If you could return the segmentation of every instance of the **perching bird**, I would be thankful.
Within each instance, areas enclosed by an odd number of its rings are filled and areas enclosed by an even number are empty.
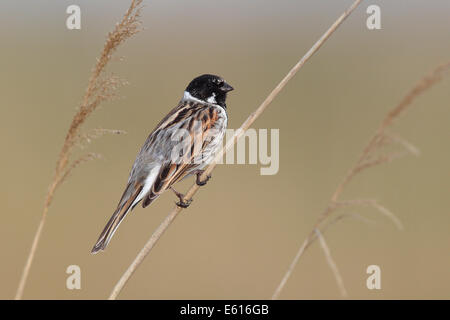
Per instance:
[[[173,189],[172,185],[185,177],[193,174],[197,175],[196,183],[203,186],[207,181],[200,181],[200,176],[207,165],[213,160],[216,153],[221,149],[223,137],[227,126],[227,109],[225,101],[228,92],[234,89],[220,77],[214,75],[206,74],[193,79],[185,90],[182,98],[177,106],[167,114],[150,134],[141,149],[132,167],[126,188],[119,202],[116,210],[104,228],[91,252],[95,253],[106,248],[116,230],[125,216],[141,201],[144,209],[167,189],[172,189],[179,199],[178,206],[186,207],[190,204],[183,201],[184,196]]]

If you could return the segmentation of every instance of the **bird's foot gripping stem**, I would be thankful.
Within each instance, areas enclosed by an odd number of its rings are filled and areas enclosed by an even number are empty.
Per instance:
[[[200,178],[204,171],[205,170],[201,170],[196,173],[197,177],[196,178],[196,183],[198,186],[202,186],[206,185],[207,182],[211,179],[211,175],[208,175],[204,181],[201,181]]]
[[[180,201],[176,202],[176,205],[182,208],[188,208],[191,203],[194,200],[192,199],[185,201],[184,199],[185,195],[177,191],[172,187],[171,188],[171,189],[178,198],[179,200]]]

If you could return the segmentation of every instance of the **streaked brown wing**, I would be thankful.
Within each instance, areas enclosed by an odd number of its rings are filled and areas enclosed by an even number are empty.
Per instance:
[[[218,112],[216,108],[212,106],[206,106],[198,104],[202,108],[191,108],[187,111],[182,113],[184,117],[188,116],[190,118],[184,118],[184,123],[180,128],[188,130],[190,138],[186,143],[190,144],[183,146],[183,150],[189,150],[189,152],[184,154],[182,160],[177,163],[170,161],[162,166],[156,179],[152,187],[147,196],[143,200],[142,205],[144,208],[148,205],[161,194],[175,183],[183,178],[197,167],[200,166],[192,161],[201,155],[210,142],[208,139],[208,130],[213,127],[218,118]],[[162,126],[178,123],[177,119],[181,116],[176,113],[164,122],[162,122]]]

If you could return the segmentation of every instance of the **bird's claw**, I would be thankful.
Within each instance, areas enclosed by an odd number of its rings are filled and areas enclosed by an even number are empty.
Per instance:
[[[206,185],[207,182],[211,179],[211,175],[207,175],[206,179],[203,181],[200,180],[200,178],[203,173],[203,170],[202,172],[198,172],[197,174],[196,183],[198,186],[202,186]]]
[[[185,201],[184,200],[180,198],[181,199],[177,202],[176,203],[177,206],[181,208],[188,208],[192,201],[192,199]]]
[[[178,197],[179,201],[177,202],[176,203],[177,206],[183,208],[188,208],[191,203],[193,199],[185,200],[184,199],[185,196],[181,193],[177,191],[172,187],[169,188],[175,193],[175,195]]]

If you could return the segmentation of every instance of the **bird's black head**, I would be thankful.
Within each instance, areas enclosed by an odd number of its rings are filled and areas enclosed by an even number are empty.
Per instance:
[[[209,74],[204,74],[192,80],[187,87],[185,91],[189,94],[194,98],[207,102],[220,105],[226,109],[225,99],[226,101],[227,92],[232,91],[234,88],[224,81],[221,77]]]

